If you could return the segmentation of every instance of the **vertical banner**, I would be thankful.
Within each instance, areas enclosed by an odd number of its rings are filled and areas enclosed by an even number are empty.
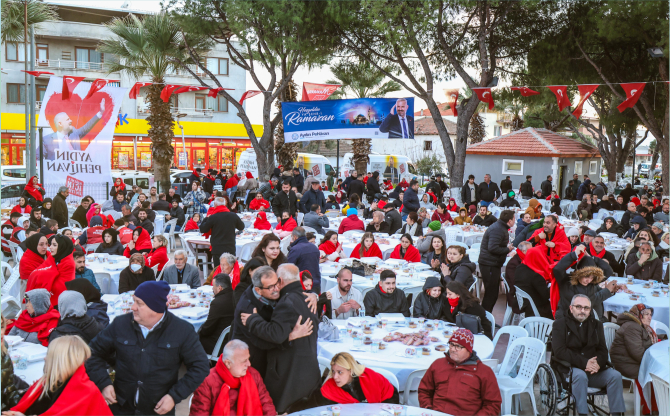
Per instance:
[[[44,183],[66,184],[71,187],[71,194],[75,195],[73,188],[77,189],[87,183],[103,183],[111,180],[111,153],[114,130],[121,104],[128,88],[113,87],[106,85],[88,96],[92,84],[87,82],[79,82],[73,89],[69,90],[69,99],[63,101],[63,79],[59,77],[51,77],[41,105],[38,127],[45,127],[42,150],[44,162]]]

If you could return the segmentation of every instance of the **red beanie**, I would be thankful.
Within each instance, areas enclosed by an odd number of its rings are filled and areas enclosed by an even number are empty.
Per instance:
[[[461,328],[454,332],[449,342],[460,345],[471,353],[473,352],[474,337],[471,331],[467,329]]]

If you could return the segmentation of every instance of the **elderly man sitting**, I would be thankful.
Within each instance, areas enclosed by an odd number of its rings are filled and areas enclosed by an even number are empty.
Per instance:
[[[163,275],[162,279],[169,284],[188,284],[192,290],[201,286],[201,282],[198,268],[197,267],[187,263],[187,253],[183,250],[176,250],[174,256],[174,264],[167,267],[163,270]]]
[[[207,415],[276,415],[277,413],[272,400],[258,371],[251,367],[249,348],[245,342],[238,340],[231,340],[225,347],[215,367],[211,369],[209,375],[195,392],[192,399],[190,410],[190,416]]]
[[[212,285],[212,281],[215,276],[221,273],[229,275],[231,279],[232,288],[235,289],[240,280],[240,268],[235,256],[229,253],[223,253],[219,258],[220,263],[218,267],[209,275],[204,285]]]

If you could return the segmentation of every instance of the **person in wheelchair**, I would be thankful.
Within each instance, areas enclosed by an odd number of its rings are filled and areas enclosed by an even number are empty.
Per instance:
[[[554,321],[551,335],[552,345],[552,366],[564,379],[568,379],[578,415],[585,415],[589,413],[587,398],[588,387],[606,389],[610,413],[614,415],[623,415],[626,409],[623,397],[622,375],[608,363],[608,352],[602,322],[595,319],[591,313],[591,302],[588,296],[581,294],[576,294],[571,301],[569,311]]]

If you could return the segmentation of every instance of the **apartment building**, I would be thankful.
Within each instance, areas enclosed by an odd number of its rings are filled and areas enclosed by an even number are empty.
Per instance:
[[[124,9],[108,9],[96,7],[92,1],[90,6],[56,5],[61,20],[42,24],[36,31],[36,69],[52,72],[57,76],[69,75],[84,76],[87,82],[103,77],[118,86],[130,88],[138,81],[150,81],[149,77],[135,79],[119,73],[108,73],[109,66],[117,57],[96,51],[99,41],[111,37],[111,32],[103,25],[115,18],[121,18],[131,14],[141,15],[147,12]],[[205,91],[172,95],[171,108],[183,128],[184,139],[182,143],[182,131],[176,123],[174,128],[175,166],[182,169],[205,168],[230,168],[235,166],[240,153],[251,146],[245,130],[233,106],[222,97],[210,98]],[[25,139],[25,106],[26,94],[24,88],[24,44],[3,43],[1,64],[3,72],[1,82],[2,94],[1,135],[2,165],[24,165]],[[149,170],[152,165],[150,145],[152,140],[148,135],[146,88],[142,88],[136,101],[125,97],[120,113],[128,123],[116,127],[111,155],[112,169],[128,169]],[[207,68],[215,74],[223,86],[234,90],[228,92],[238,101],[246,89],[246,71],[232,64],[224,47],[217,45],[207,56]],[[182,69],[169,73],[166,83],[181,85],[199,85],[188,71]],[[36,78],[36,98],[38,111],[49,80],[49,74]],[[189,68],[200,75],[201,70],[195,65]],[[253,126],[258,135],[262,133],[262,126]]]

